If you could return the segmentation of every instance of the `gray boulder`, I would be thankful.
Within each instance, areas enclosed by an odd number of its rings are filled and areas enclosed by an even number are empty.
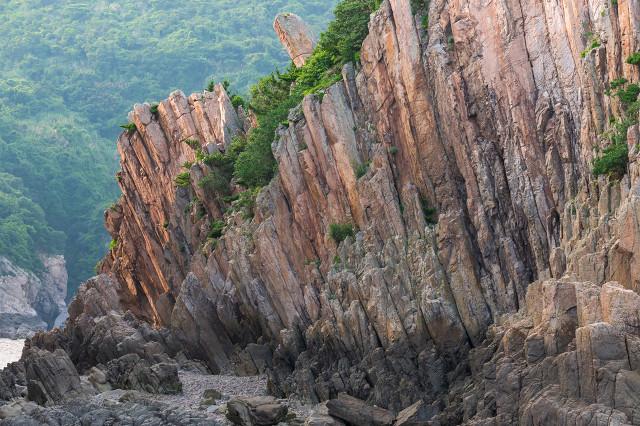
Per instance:
[[[329,414],[350,424],[357,426],[388,426],[393,424],[396,416],[388,410],[375,406],[368,405],[366,402],[344,393],[340,393],[337,399],[333,399],[327,402],[327,406]]]
[[[140,391],[155,394],[176,394],[182,392],[182,386],[178,374],[177,364],[161,363],[150,365],[146,360],[141,358],[136,354],[129,354],[108,363],[107,368],[107,373],[108,379],[112,386],[116,388]]]
[[[288,408],[284,405],[278,402],[274,397],[268,396],[263,397],[241,398],[237,398],[230,400],[227,404],[227,418],[235,424],[245,426],[264,426],[275,425],[286,419]]]
[[[30,400],[42,405],[51,405],[79,395],[82,391],[81,383],[79,375],[71,360],[66,352],[62,350],[57,350],[54,352],[33,348],[26,351],[24,358],[28,397]]]

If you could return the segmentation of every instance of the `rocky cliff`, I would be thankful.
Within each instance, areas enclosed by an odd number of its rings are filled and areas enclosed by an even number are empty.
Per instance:
[[[21,339],[33,336],[36,332],[49,329],[63,324],[66,318],[67,273],[64,258],[60,256],[42,257],[44,270],[37,275],[18,267],[5,258],[0,257],[0,338]]]
[[[342,80],[318,95],[309,95],[279,128],[272,149],[278,165],[276,178],[260,191],[251,215],[236,210],[214,190],[198,183],[220,171],[198,160],[198,152],[225,152],[234,138],[255,125],[250,113],[234,108],[223,87],[188,97],[178,91],[157,106],[136,105],[129,118],[136,128],[119,137],[121,201],[106,213],[106,224],[116,243],[101,269],[118,281],[121,304],[140,318],[169,329],[181,347],[215,371],[269,374],[271,391],[319,402],[343,392],[397,412],[422,398],[432,423],[521,424],[640,424],[639,402],[631,396],[639,383],[635,351],[628,349],[640,337],[637,324],[639,205],[640,182],[637,163],[638,113],[613,95],[613,81],[639,82],[640,68],[625,59],[640,49],[640,8],[636,0],[563,0],[556,2],[509,0],[502,2],[385,0],[372,18],[357,64],[343,67]],[[610,143],[606,136],[622,129],[629,148],[629,167],[617,176],[594,177],[592,163]],[[349,230],[344,241],[330,237],[332,224]],[[275,23],[282,40],[300,30]],[[294,60],[306,51],[286,45]],[[223,220],[225,232],[210,233]]]

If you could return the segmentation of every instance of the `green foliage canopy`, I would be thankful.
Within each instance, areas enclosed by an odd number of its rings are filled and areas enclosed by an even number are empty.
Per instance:
[[[187,93],[201,90],[209,80],[229,79],[233,89],[243,95],[259,77],[288,63],[286,54],[273,32],[272,21],[276,13],[286,11],[300,14],[318,33],[327,24],[336,0],[194,0],[182,2],[171,0],[5,0],[0,3],[0,92],[0,171],[3,181],[20,189],[2,192],[4,213],[0,218],[0,253],[28,269],[38,266],[37,252],[64,253],[67,260],[72,294],[77,285],[92,274],[95,263],[108,249],[109,239],[103,229],[102,212],[118,195],[114,174],[118,165],[113,141],[122,130],[118,127],[126,121],[126,114],[134,103],[162,99],[173,90],[180,89]]]

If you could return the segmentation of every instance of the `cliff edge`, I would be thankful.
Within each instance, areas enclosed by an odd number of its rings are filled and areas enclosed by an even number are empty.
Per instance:
[[[125,309],[168,331],[190,357],[204,361],[211,370],[244,374],[268,373],[270,392],[320,402],[344,393],[397,412],[421,400],[428,408],[422,413],[431,424],[595,424],[640,424],[639,402],[632,397],[639,381],[634,351],[625,349],[640,336],[637,324],[639,205],[637,85],[640,67],[630,59],[640,48],[640,10],[636,1],[510,1],[478,4],[467,0],[419,2],[385,0],[372,16],[357,64],[343,66],[341,80],[320,93],[309,94],[278,129],[272,150],[278,165],[275,178],[259,192],[249,215],[234,207],[242,187],[234,182],[227,197],[206,182],[222,172],[220,163],[202,161],[203,156],[225,152],[255,125],[250,113],[232,104],[223,86],[188,97],[178,91],[157,106],[137,105],[129,116],[134,127],[119,138],[121,199],[105,216],[114,244],[101,269],[120,283],[119,297]],[[594,168],[612,147],[624,149],[623,166],[594,175]]]

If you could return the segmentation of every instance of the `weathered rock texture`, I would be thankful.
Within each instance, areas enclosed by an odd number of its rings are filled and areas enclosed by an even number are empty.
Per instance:
[[[304,66],[307,58],[312,54],[317,43],[317,39],[310,27],[297,15],[290,13],[278,14],[274,21],[274,29],[283,45],[286,49],[295,65],[298,67]]]
[[[195,153],[183,141],[194,138],[207,150],[225,149],[234,134],[245,132],[252,121],[232,107],[222,88],[188,97],[176,92],[153,113],[148,105],[137,105],[130,116],[138,130],[120,137],[122,200],[106,216],[108,230],[119,243],[102,266],[123,285],[118,294],[127,310],[171,329],[191,356],[205,360],[212,369],[269,373],[274,393],[295,394],[317,402],[344,392],[397,412],[423,398],[433,416],[451,424],[475,417],[546,425],[536,410],[518,413],[536,400],[548,405],[547,413],[566,413],[572,398],[589,413],[620,412],[635,422],[635,401],[616,401],[616,387],[600,399],[597,388],[603,362],[615,362],[609,382],[635,389],[630,356],[593,346],[594,338],[620,343],[620,333],[635,335],[636,318],[620,311],[638,290],[639,180],[635,145],[631,145],[629,174],[616,184],[591,176],[591,163],[610,119],[622,115],[619,103],[604,94],[611,80],[621,77],[638,82],[639,68],[625,63],[625,58],[640,48],[640,9],[636,0],[561,0],[556,3],[533,0],[480,3],[467,0],[432,1],[426,10],[412,11],[408,0],[386,0],[371,18],[370,32],[361,49],[361,65],[344,67],[343,81],[327,89],[323,96],[308,96],[289,118],[289,126],[280,128],[273,147],[279,174],[258,196],[255,218],[247,222],[239,213],[223,215],[225,203],[196,184],[213,170],[199,164],[190,167],[191,187],[177,189],[173,182],[185,161],[194,161]],[[528,302],[539,304],[529,309],[533,324],[527,332],[512,330],[504,357],[512,362],[524,346],[527,352],[513,370],[497,368],[498,359],[482,359],[484,379],[507,383],[502,393],[463,392],[459,386],[478,365],[477,350],[491,344],[494,334],[483,345],[488,328],[505,314],[523,309]],[[569,364],[572,351],[591,376],[581,375],[580,394],[519,393],[529,365],[560,357]],[[614,279],[621,287],[574,291],[568,283],[534,289],[542,296],[525,298],[529,283],[565,276],[599,286]],[[327,234],[331,223],[351,223],[359,232],[337,246]],[[226,220],[225,234],[215,246],[205,241],[213,220]],[[368,164],[367,174],[356,179],[353,164]],[[601,46],[580,55],[596,35]],[[428,14],[429,30],[424,29],[419,14]],[[629,130],[630,141],[638,140],[636,125]]]
[[[5,258],[0,256],[0,338],[22,339],[31,336],[38,331],[61,325],[66,317],[66,308],[65,299],[67,292],[67,274],[64,257],[60,256],[42,257],[44,271],[37,275],[18,267]]]
[[[640,402],[638,391],[640,372],[638,363],[640,336],[636,327],[640,300],[636,293],[625,289],[617,283],[608,283],[600,288],[592,283],[549,280],[531,285],[527,295],[527,309],[503,323],[491,327],[487,342],[471,351],[472,377],[454,387],[456,395],[463,402],[456,407],[460,412],[441,414],[443,422],[462,417],[468,424],[479,425],[510,424],[543,425],[640,424]]]

